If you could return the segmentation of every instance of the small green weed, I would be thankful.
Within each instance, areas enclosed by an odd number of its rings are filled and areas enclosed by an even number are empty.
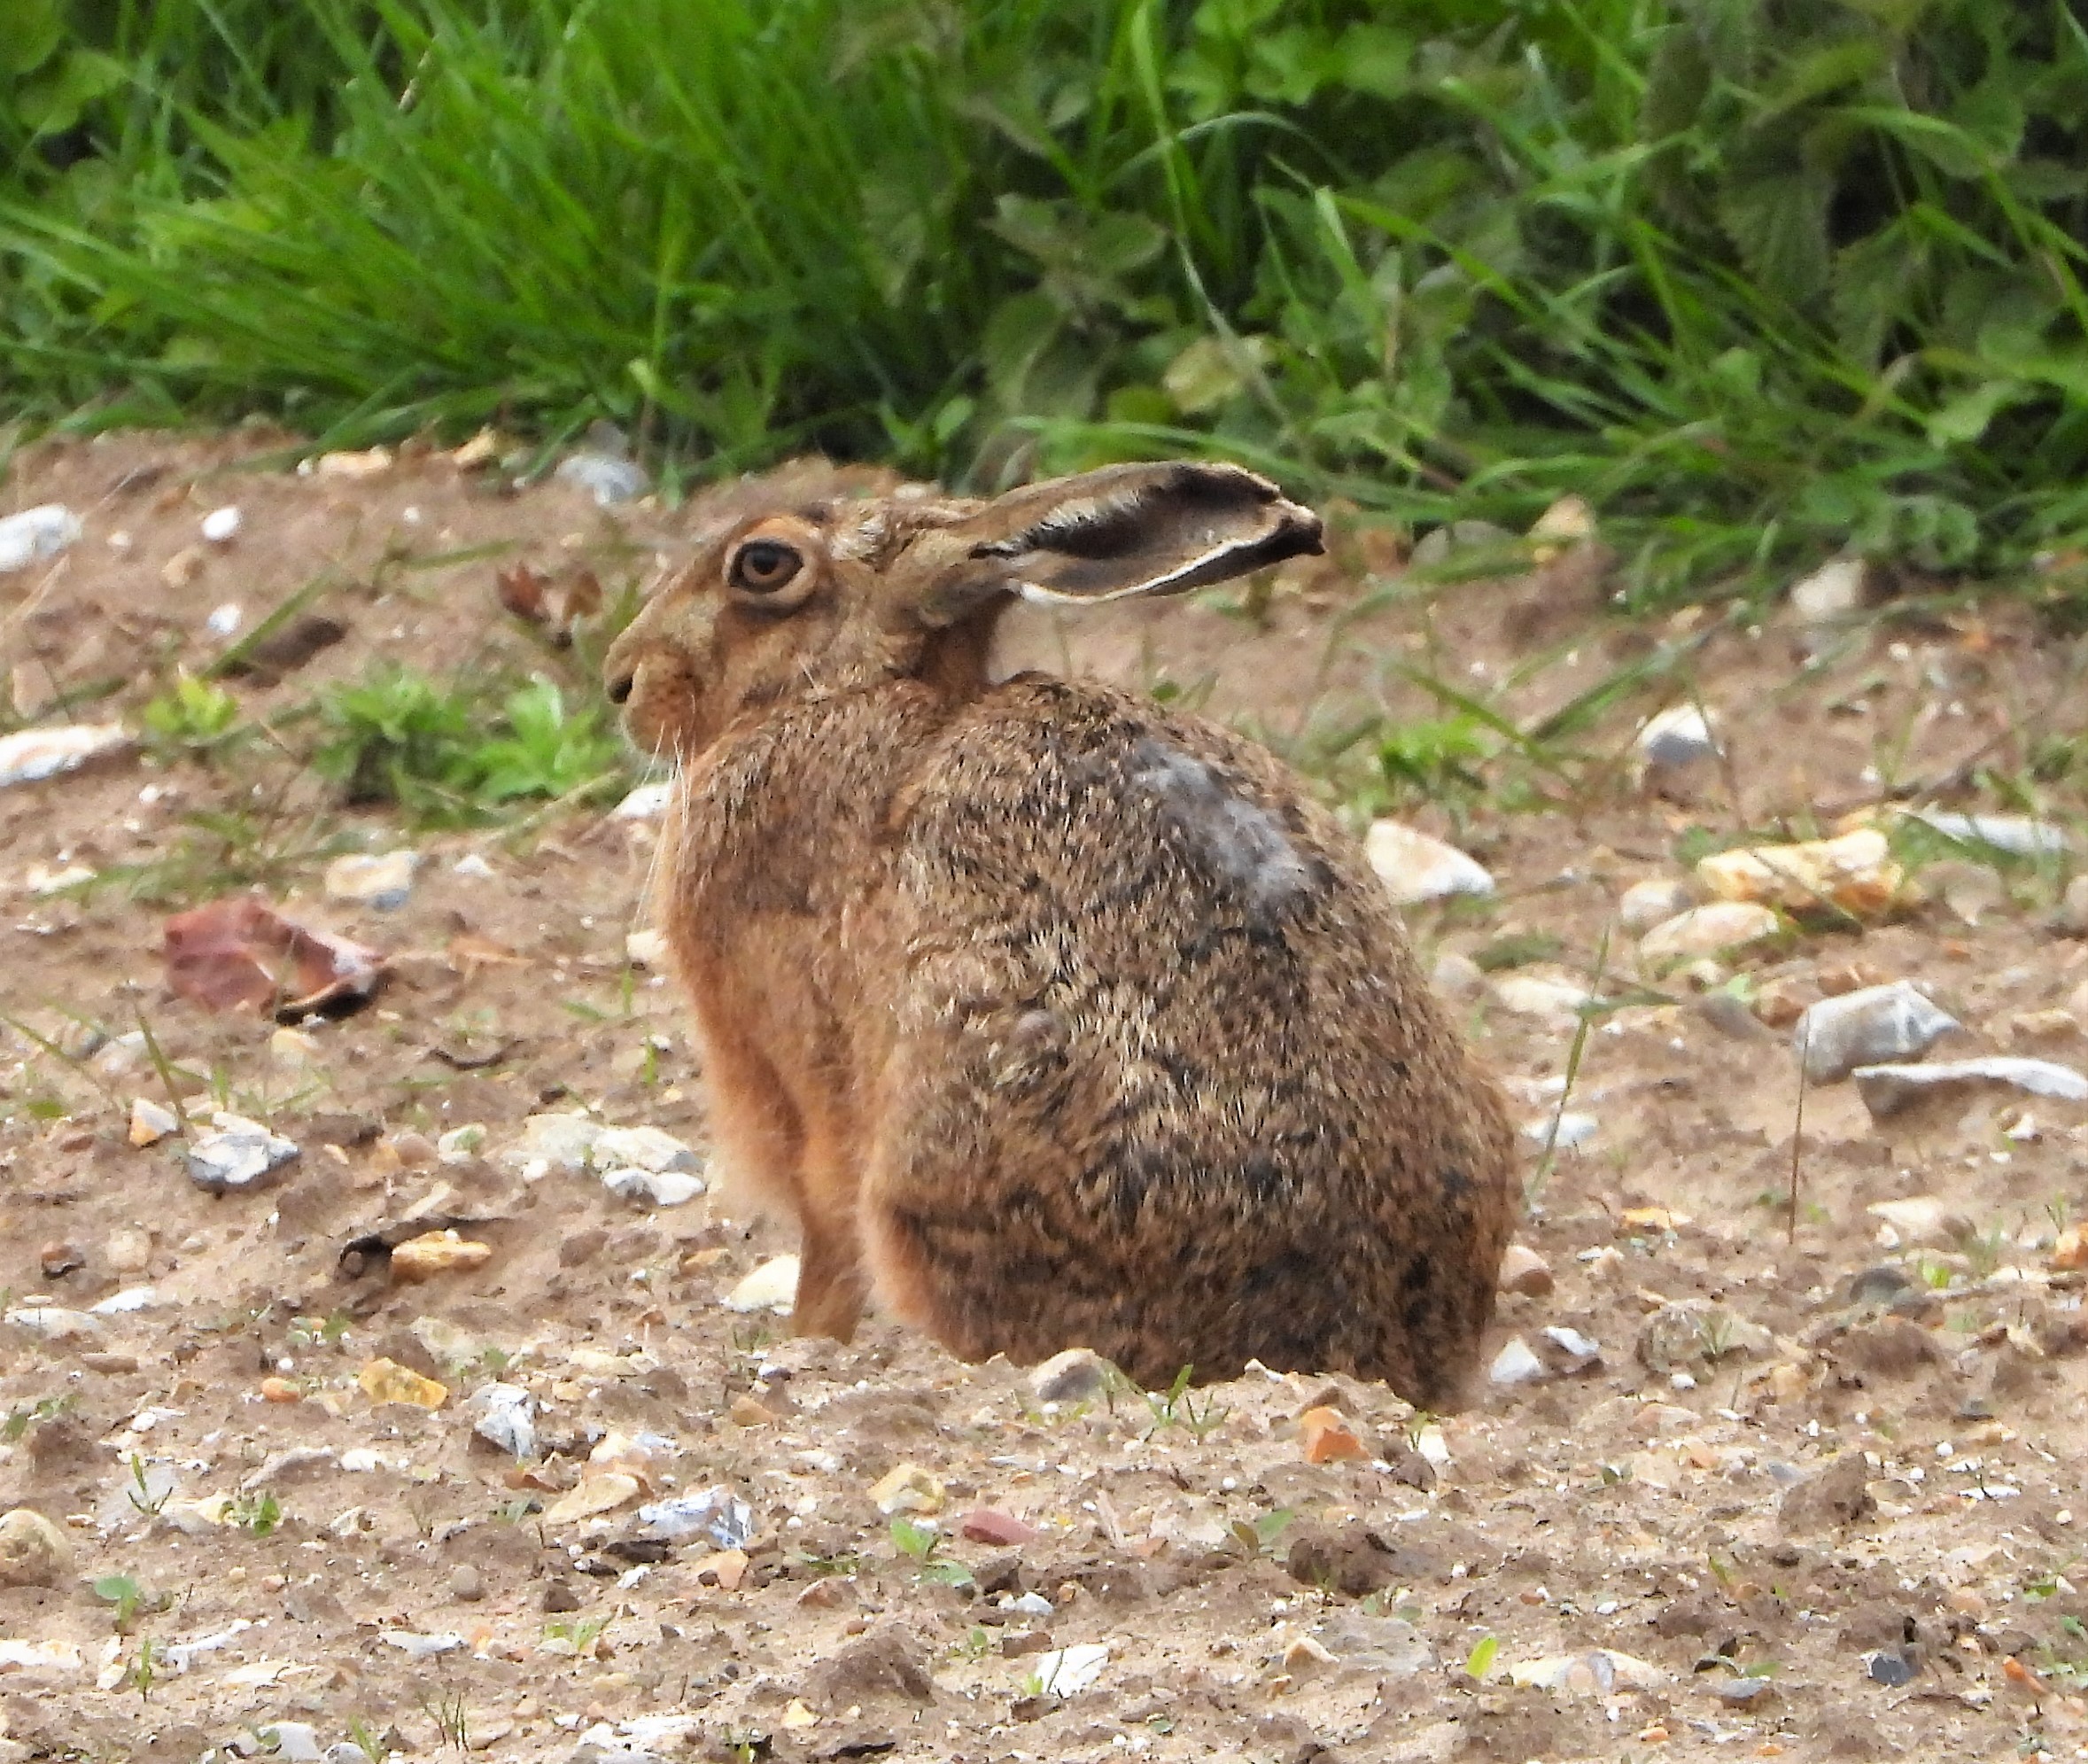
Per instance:
[[[528,799],[557,801],[601,790],[625,779],[629,762],[600,704],[571,709],[559,686],[539,679],[500,693],[496,688],[460,681],[446,684],[409,669],[389,667],[322,694],[317,705],[321,735],[312,763],[350,804],[395,804],[415,821],[437,826],[493,820],[504,804]]]
[[[960,1588],[973,1585],[973,1572],[963,1563],[937,1556],[944,1539],[937,1529],[901,1516],[893,1518],[890,1527],[891,1540],[903,1557],[915,1563],[920,1581]]]
[[[268,1537],[280,1527],[283,1509],[273,1492],[263,1490],[242,1495],[234,1500],[226,1515],[226,1522],[246,1531],[256,1538]]]
[[[43,1398],[32,1404],[18,1406],[9,1411],[4,1422],[0,1422],[0,1438],[11,1443],[22,1440],[34,1426],[61,1418],[77,1407],[78,1394],[69,1392]]]
[[[206,761],[225,753],[252,735],[252,727],[244,721],[240,703],[233,693],[208,680],[181,673],[170,688],[147,702],[140,712],[148,748],[163,758]]]
[[[1169,1426],[1181,1426],[1200,1444],[1230,1418],[1230,1408],[1217,1403],[1215,1398],[1207,1397],[1200,1403],[1190,1388],[1194,1368],[1186,1364],[1179,1370],[1167,1392],[1143,1392],[1149,1411],[1149,1421],[1145,1436],[1149,1439]]]

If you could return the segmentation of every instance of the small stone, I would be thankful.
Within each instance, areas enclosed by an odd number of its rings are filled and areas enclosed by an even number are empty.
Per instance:
[[[1774,1339],[1771,1332],[1718,1303],[1694,1298],[1665,1304],[1643,1320],[1636,1341],[1637,1357],[1649,1369],[1661,1374],[1716,1362],[1735,1355],[1763,1356],[1774,1349]]]
[[[1667,1682],[1667,1674],[1653,1664],[1612,1649],[1598,1648],[1583,1654],[1556,1654],[1509,1667],[1509,1682],[1519,1688],[1533,1688],[1577,1696],[1607,1698],[1624,1691],[1656,1690]]]
[[[1970,1221],[1937,1197],[1923,1195],[1870,1203],[1865,1211],[1881,1221],[1893,1239],[1889,1247],[1948,1245],[1965,1239],[1972,1232]]]
[[[682,1141],[657,1129],[648,1126],[603,1129],[597,1137],[590,1154],[591,1161],[600,1169],[629,1167],[652,1173],[695,1173],[702,1168],[698,1155]]]
[[[420,854],[409,850],[398,850],[382,854],[351,854],[332,860],[324,872],[324,890],[329,899],[387,912],[403,906],[409,898]]]
[[[1366,837],[1366,855],[1396,905],[1409,905],[1461,895],[1486,895],[1494,891],[1494,880],[1485,868],[1462,851],[1428,835],[1390,820],[1379,820],[1372,823]]]
[[[524,1123],[521,1139],[498,1154],[501,1162],[516,1166],[526,1179],[535,1179],[555,1170],[576,1173],[587,1168],[593,1148],[604,1131],[599,1123],[579,1114],[545,1114],[528,1116]]]
[[[1531,553],[1533,561],[1541,564],[1551,561],[1567,545],[1591,540],[1596,532],[1595,516],[1590,505],[1580,496],[1570,493],[1549,505],[1529,529],[1527,536],[1534,542]]]
[[[0,787],[40,781],[80,768],[92,761],[133,747],[136,738],[120,724],[87,725],[63,724],[20,730],[0,736]]]
[[[1875,1501],[1868,1488],[1872,1473],[1861,1451],[1843,1451],[1819,1470],[1785,1489],[1778,1503],[1779,1518],[1786,1532],[1805,1533],[1853,1525],[1875,1513]]]
[[[902,1463],[877,1480],[869,1490],[870,1496],[881,1511],[889,1516],[908,1513],[933,1514],[941,1511],[948,1498],[942,1480],[920,1465]]]
[[[498,1380],[480,1387],[469,1399],[468,1408],[473,1418],[473,1433],[520,1463],[535,1457],[538,1444],[534,1423],[535,1400],[524,1387]]]
[[[542,1517],[546,1526],[567,1526],[612,1511],[640,1499],[644,1487],[637,1477],[625,1472],[610,1471],[588,1476],[547,1509]]]
[[[58,1278],[82,1267],[86,1262],[84,1253],[75,1245],[66,1240],[52,1240],[42,1246],[38,1253],[39,1264],[46,1278]]]
[[[555,474],[559,480],[590,493],[598,506],[608,507],[635,500],[650,489],[650,478],[643,469],[629,459],[599,451],[580,451],[570,455],[559,462]]]
[[[1859,1067],[1852,1075],[1862,1100],[1874,1119],[1887,1119],[1937,1096],[1955,1097],[1972,1091],[2009,1091],[2069,1102],[2088,1102],[2088,1078],[2072,1069],[2049,1061],[2013,1056],[1988,1056],[1932,1065],[1877,1064]]]
[[[298,1029],[286,1027],[278,1029],[270,1035],[268,1048],[272,1063],[284,1072],[293,1074],[301,1073],[314,1064],[321,1053],[320,1045],[313,1036]]]
[[[19,1508],[0,1516],[0,1586],[58,1586],[72,1574],[74,1566],[74,1551],[61,1527],[32,1509]]]
[[[280,1405],[294,1404],[302,1401],[305,1394],[302,1388],[291,1379],[272,1375],[262,1379],[259,1387],[263,1401]]]
[[[1696,901],[1690,884],[1680,878],[1652,877],[1641,880],[1626,889],[1618,899],[1618,914],[1621,928],[1634,936],[1640,936],[1661,923],[1688,912]]]
[[[450,1597],[461,1602],[477,1603],[485,1596],[485,1586],[483,1574],[477,1566],[464,1563],[453,1571],[448,1584]]]
[[[1504,1387],[1543,1382],[1551,1376],[1550,1371],[1519,1335],[1511,1338],[1499,1351],[1489,1367],[1489,1383]]]
[[[325,1764],[326,1754],[319,1745],[316,1729],[308,1723],[298,1721],[275,1721],[260,1726],[257,1730],[265,1740],[273,1737],[273,1756],[282,1764]]]
[[[237,506],[227,505],[214,509],[204,517],[199,530],[204,540],[213,544],[228,544],[238,535],[243,525],[243,516]]]
[[[2011,902],[2007,889],[2000,876],[1989,866],[1971,861],[1945,860],[1928,866],[1921,873],[1921,883],[1924,892],[1942,900],[1946,908],[1965,925],[1977,927],[1985,918],[2004,913]]]
[[[1704,957],[1718,957],[1730,951],[1743,949],[1779,935],[1782,924],[1775,913],[1765,905],[1738,901],[1721,901],[1688,910],[1656,926],[1642,938],[1639,953],[1649,963],[1685,962]]]
[[[1799,618],[1812,625],[1843,619],[1862,610],[1866,602],[1868,577],[1868,563],[1861,557],[1843,557],[1833,560],[1792,585],[1789,592],[1789,605]]]
[[[1028,1375],[1030,1388],[1036,1400],[1043,1403],[1079,1403],[1098,1395],[1104,1387],[1109,1371],[1108,1363],[1092,1351],[1083,1347],[1063,1350],[1033,1368]]]
[[[445,1164],[470,1164],[480,1155],[488,1136],[488,1130],[483,1123],[472,1123],[452,1129],[440,1135],[435,1145],[437,1162]]]
[[[1899,981],[1889,985],[1871,987],[1820,1000],[1803,1012],[1792,1032],[1792,1044],[1799,1052],[1808,1082],[1828,1084],[1846,1077],[1858,1068],[1921,1057],[1939,1039],[1961,1026],[1908,982]]]
[[[1429,569],[1446,562],[1457,550],[1503,550],[1515,544],[1516,536],[1505,528],[1479,518],[1464,518],[1437,526],[1421,538],[1413,549],[1411,563],[1417,569]]]
[[[147,1099],[136,1097],[132,1102],[128,1131],[128,1139],[133,1146],[142,1147],[150,1146],[178,1131],[180,1124],[178,1117],[169,1109]]]
[[[392,1135],[389,1143],[404,1169],[425,1169],[440,1162],[440,1147],[423,1134],[409,1129]]]
[[[1063,1698],[1075,1695],[1096,1685],[1111,1656],[1108,1646],[1098,1644],[1082,1644],[1036,1655],[1030,1675],[1038,1687],[1039,1694]]]
[[[2049,1266],[2057,1271],[2076,1271],[2088,1267],[2088,1234],[2079,1225],[2069,1225],[2058,1233],[2049,1257]]]
[[[446,1387],[388,1358],[378,1357],[362,1365],[356,1382],[371,1402],[376,1403],[400,1403],[429,1410],[440,1409],[449,1394]]]
[[[734,1396],[727,1410],[727,1418],[733,1425],[743,1427],[756,1427],[772,1425],[779,1418],[776,1413],[749,1394],[741,1393]]]
[[[63,504],[51,503],[34,507],[0,519],[0,575],[19,571],[58,556],[78,541],[84,531],[82,520]]]
[[[215,1194],[255,1189],[299,1155],[297,1144],[275,1134],[263,1124],[221,1110],[213,1115],[213,1129],[195,1136],[185,1158],[190,1179],[206,1192]]]
[[[958,1535],[966,1540],[1001,1548],[1019,1548],[1035,1541],[1042,1535],[1037,1528],[1013,1515],[990,1508],[978,1508],[966,1513],[957,1523]]]
[[[111,1271],[119,1274],[142,1273],[149,1265],[151,1253],[151,1242],[148,1232],[136,1229],[123,1229],[112,1233],[104,1248],[103,1258]]]
[[[633,1167],[609,1169],[602,1173],[602,1184],[613,1194],[634,1204],[655,1208],[681,1206],[704,1193],[706,1185],[703,1178],[674,1171],[657,1172]]]
[[[2088,935],[2088,871],[2073,877],[2068,883],[2059,912],[2060,924],[2064,930],[2075,936]]]
[[[657,970],[666,967],[670,959],[668,944],[664,935],[656,930],[641,929],[628,933],[625,939],[625,957],[633,966]]]
[[[1967,814],[1929,808],[1906,810],[1908,817],[1955,841],[1972,845],[1984,845],[2015,857],[2033,859],[2059,857],[2069,850],[2070,843],[2064,828],[2055,823],[2017,815],[1994,814]]]
[[[1863,1655],[1867,1676],[1874,1682],[1891,1688],[1902,1687],[1911,1682],[1917,1675],[1917,1669],[1902,1651],[1896,1650],[1877,1650]]]
[[[1832,839],[1741,848],[1707,855],[1695,866],[1697,881],[1720,901],[1767,905],[1789,912],[1818,911],[1824,905],[1857,917],[1874,917],[1889,910],[1903,898],[1907,882],[1904,868],[1892,858],[1887,835],[1875,828],[1861,828]]]
[[[640,784],[631,790],[610,812],[610,819],[621,820],[653,820],[664,816],[671,804],[675,786],[671,779]]]
[[[378,447],[364,450],[329,452],[308,463],[319,478],[346,480],[362,480],[382,475],[390,470],[393,462],[393,455],[389,448]]]
[[[1721,750],[1704,711],[1694,703],[1673,705],[1651,717],[1640,730],[1634,745],[1649,774],[1669,770],[1683,770],[1719,758]]]
[[[796,1254],[772,1258],[738,1282],[721,1302],[726,1309],[742,1313],[759,1311],[788,1312],[795,1306],[801,1260]]]
[[[1496,975],[1490,983],[1493,999],[1514,1014],[1543,1021],[1563,1029],[1579,1023],[1582,1010],[1592,1001],[1592,995],[1580,984],[1560,977],[1533,973],[1519,972]]]
[[[1599,1120],[1592,1115],[1566,1110],[1556,1115],[1548,1114],[1539,1116],[1524,1124],[1521,1130],[1523,1138],[1541,1150],[1548,1146],[1555,1152],[1576,1150],[1592,1142],[1599,1131]]]
[[[453,1228],[422,1234],[394,1246],[390,1257],[392,1278],[401,1282],[419,1282],[448,1273],[471,1271],[485,1265],[493,1255],[491,1245],[463,1239]]]
[[[1338,1461],[1366,1458],[1370,1455],[1355,1431],[1339,1411],[1331,1407],[1318,1406],[1307,1410],[1300,1418],[1300,1438],[1306,1462],[1317,1465]]]
[[[539,1599],[539,1608],[547,1614],[569,1613],[581,1609],[581,1601],[571,1584],[562,1579],[553,1579],[547,1583]]]
[[[722,1485],[640,1507],[638,1517],[650,1538],[677,1543],[701,1535],[723,1551],[741,1550],[755,1536],[755,1518],[751,1506],[728,1486]]]
[[[1544,1258],[1532,1247],[1518,1242],[1510,1242],[1503,1255],[1498,1276],[1498,1290],[1533,1297],[1545,1297],[1554,1290],[1555,1282],[1552,1271]]]
[[[17,1308],[5,1311],[4,1320],[9,1325],[48,1342],[98,1341],[105,1338],[105,1327],[98,1319],[84,1311],[62,1307],[43,1305]]]
[[[1486,991],[1487,981],[1485,971],[1467,955],[1454,951],[1442,952],[1437,959],[1431,972],[1432,983],[1437,991],[1448,999],[1460,1002],[1477,999]]]
[[[160,568],[160,578],[165,587],[177,591],[187,588],[196,581],[206,566],[208,553],[200,544],[181,547],[168,556]]]

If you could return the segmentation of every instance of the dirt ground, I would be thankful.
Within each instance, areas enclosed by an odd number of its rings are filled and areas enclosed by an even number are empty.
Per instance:
[[[2088,1065],[2088,950],[2059,923],[2070,858],[1991,868],[1937,852],[1927,899],[1878,921],[1799,925],[1715,969],[1657,974],[1614,918],[1620,891],[1742,828],[1808,831],[1910,778],[1956,807],[1989,809],[2039,766],[2038,808],[2076,836],[2088,817],[2067,772],[2079,646],[2004,608],[1902,602],[1826,632],[1700,614],[1625,625],[1572,559],[1511,582],[1394,590],[1360,618],[1355,556],[1283,581],[1261,626],[1207,603],[1021,622],[1014,657],[1207,693],[1210,708],[1287,741],[1362,708],[1442,717],[1412,670],[1485,699],[1524,727],[1626,676],[1589,721],[1489,773],[1511,789],[1410,814],[1482,859],[1500,883],[1489,898],[1410,910],[1410,929],[1532,1126],[1525,1243],[1550,1270],[1549,1292],[1503,1295],[1488,1358],[1519,1340],[1538,1373],[1438,1418],[1347,1379],[1255,1375],[1176,1401],[1114,1389],[1046,1403],[1023,1368],[964,1365],[881,1321],[844,1348],[721,1302],[791,1239],[695,1200],[648,1211],[584,1169],[514,1154],[535,1114],[705,1137],[679,1002],[627,952],[655,827],[588,808],[513,829],[423,835],[328,807],[320,783],[128,754],[0,795],[0,1504],[55,1521],[0,1529],[0,1681],[8,1758],[554,1759],[1359,1760],[2088,1756],[2088,1597],[2071,1581],[2087,1531],[2088,1356],[2069,1211],[2088,1189],[2088,1109],[1987,1092],[1875,1123],[1847,1082],[1805,1093],[1793,1224],[1794,1009],[1857,983],[1916,980],[1964,1026],[1933,1055],[2006,1052]],[[210,616],[233,603],[244,631],[303,588],[346,635],[302,664],[231,685],[294,752],[313,691],[385,657],[439,671],[548,665],[494,599],[498,567],[645,586],[685,550],[701,511],[594,504],[555,482],[514,493],[434,453],[356,478],[240,463],[268,439],[125,439],[42,447],[16,460],[0,511],[62,501],[85,532],[58,561],[0,579],[0,659],[42,720],[118,719],[223,649]],[[371,1009],[295,1031],[177,999],[163,976],[159,891],[209,883],[204,814],[259,825],[271,898],[291,917],[385,950],[392,978]],[[132,1099],[171,1100],[201,1129],[220,1107],[267,1123],[301,1153],[257,1193],[205,1193],[170,1138],[131,1144]],[[1695,695],[1727,750],[1679,803],[1642,788],[1630,758],[1641,720]],[[326,898],[329,856],[409,845],[423,859],[407,903],[383,912]],[[408,1284],[382,1247],[446,1221],[493,1252],[482,1266]],[[481,1434],[491,1384],[527,1394],[537,1450],[522,1461]],[[1503,981],[1549,978],[1611,1000],[1592,1028]],[[439,1408],[370,1398],[380,1358],[445,1387]],[[1361,1455],[1309,1462],[1313,1408],[1338,1409]],[[1570,1065],[1570,1142],[1541,1155]],[[229,546],[198,540],[205,514],[241,509]],[[672,1522],[713,1488],[708,1531]]]

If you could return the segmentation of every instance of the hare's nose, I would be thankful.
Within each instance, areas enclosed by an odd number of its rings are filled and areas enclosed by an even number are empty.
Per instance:
[[[606,682],[607,694],[611,702],[619,705],[625,703],[631,697],[634,684],[635,672],[618,672]]]

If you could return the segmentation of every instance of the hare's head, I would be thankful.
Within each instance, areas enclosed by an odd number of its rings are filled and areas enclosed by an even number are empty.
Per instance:
[[[1237,467],[1175,463],[1122,465],[1024,488],[988,502],[899,496],[781,508],[740,520],[651,601],[611,649],[604,669],[609,690],[640,744],[683,758],[702,750],[731,723],[773,706],[908,676],[961,695],[982,688],[993,625],[1013,597],[1075,602],[1182,593],[1322,548],[1320,521],[1264,479]]]

